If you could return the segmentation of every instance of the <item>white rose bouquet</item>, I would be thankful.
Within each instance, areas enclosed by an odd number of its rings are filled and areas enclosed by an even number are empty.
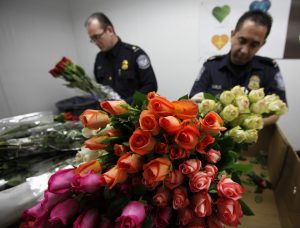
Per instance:
[[[258,135],[258,130],[263,129],[263,118],[272,115],[284,115],[288,110],[287,105],[278,97],[280,96],[274,94],[265,96],[264,89],[262,88],[248,92],[246,89],[240,86],[236,86],[229,90],[224,91],[218,96],[213,96],[209,94],[203,93],[202,96],[196,95],[194,96],[198,99],[191,98],[194,102],[198,103],[199,112],[202,116],[211,111],[218,113],[224,121],[227,130],[225,135],[232,138],[237,143],[253,143],[257,141]],[[203,100],[198,100],[200,96]]]

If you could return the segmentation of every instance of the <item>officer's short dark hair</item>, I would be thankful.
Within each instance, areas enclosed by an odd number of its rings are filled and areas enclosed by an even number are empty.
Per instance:
[[[239,31],[239,30],[243,24],[246,20],[250,20],[256,23],[257,24],[267,27],[267,32],[265,38],[267,38],[270,32],[272,25],[273,20],[271,16],[267,13],[260,10],[256,10],[252,11],[248,11],[243,14],[239,19],[236,25],[235,30],[235,31]]]
[[[86,28],[89,24],[91,20],[95,19],[99,21],[103,29],[105,29],[108,27],[106,26],[111,26],[113,29],[114,31],[114,27],[111,21],[110,20],[104,13],[100,12],[96,12],[96,13],[91,14],[87,19],[85,22],[85,26]]]

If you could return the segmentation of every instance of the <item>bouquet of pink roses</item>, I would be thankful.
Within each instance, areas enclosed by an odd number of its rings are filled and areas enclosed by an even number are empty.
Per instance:
[[[43,200],[23,213],[23,221],[21,227],[101,227],[209,227],[239,226],[243,214],[250,215],[251,211],[241,199],[244,188],[238,183],[239,179],[233,173],[244,169],[243,165],[235,166],[236,158],[227,147],[224,133],[226,129],[223,125],[223,119],[215,112],[211,111],[202,116],[199,115],[197,104],[190,100],[183,98],[176,101],[171,101],[151,91],[147,96],[140,94],[134,94],[135,101],[131,106],[123,101],[104,101],[100,103],[101,110],[87,110],[79,117],[84,126],[83,135],[88,138],[76,156],[79,165],[73,168],[60,170],[53,174],[49,180],[48,187]]]

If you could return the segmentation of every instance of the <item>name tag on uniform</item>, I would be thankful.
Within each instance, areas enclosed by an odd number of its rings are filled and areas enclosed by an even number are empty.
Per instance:
[[[220,85],[214,84],[210,87],[213,89],[217,89],[218,90],[222,89],[222,86]]]

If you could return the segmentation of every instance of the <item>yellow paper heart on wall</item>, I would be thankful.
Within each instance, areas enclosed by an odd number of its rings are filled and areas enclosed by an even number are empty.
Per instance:
[[[221,35],[214,35],[211,39],[211,41],[216,48],[220,50],[228,43],[229,39],[230,38],[226,35],[225,34]]]

